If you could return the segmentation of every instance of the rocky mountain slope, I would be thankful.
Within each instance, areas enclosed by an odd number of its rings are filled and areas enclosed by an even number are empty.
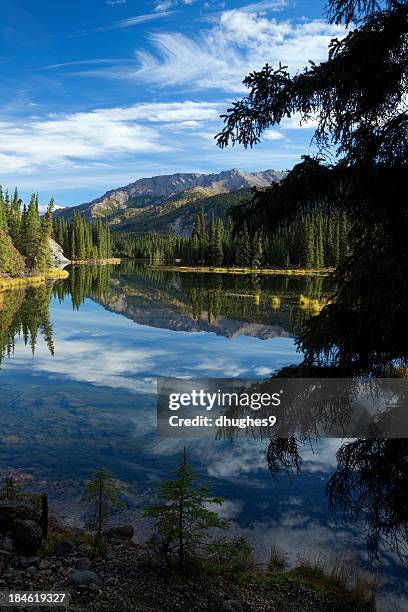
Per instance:
[[[174,232],[183,235],[190,235],[192,226],[191,214],[191,205],[224,194],[238,192],[247,194],[253,187],[261,189],[281,180],[285,176],[284,172],[271,170],[249,173],[233,169],[214,174],[182,173],[140,179],[122,188],[111,190],[91,202],[74,207],[59,209],[56,213],[56,217],[61,216],[69,220],[76,209],[88,220],[106,216],[113,229],[124,231],[158,231],[164,233]],[[223,198],[218,198],[216,205],[225,208]],[[187,223],[185,216],[189,217]],[[170,219],[165,218],[170,214]]]

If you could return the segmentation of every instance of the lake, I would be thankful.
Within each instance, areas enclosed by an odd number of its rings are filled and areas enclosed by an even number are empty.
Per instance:
[[[333,288],[324,277],[249,276],[167,272],[132,262],[124,262],[119,266],[72,267],[70,278],[50,285],[0,294],[0,391],[0,478],[12,472],[29,490],[49,492],[51,503],[72,525],[87,520],[84,508],[79,504],[85,480],[100,466],[106,467],[126,488],[126,509],[113,519],[134,522],[137,540],[145,540],[149,528],[142,516],[143,507],[155,497],[161,479],[170,478],[184,445],[197,472],[215,494],[225,497],[221,516],[232,521],[232,534],[248,536],[260,560],[267,560],[271,545],[285,550],[291,563],[306,559],[348,557],[367,567],[363,525],[338,525],[328,514],[325,486],[336,465],[335,455],[341,440],[329,439],[304,447],[302,473],[291,479],[284,473],[272,479],[265,456],[266,442],[254,440],[181,440],[156,437],[156,380],[158,376],[203,378],[218,377],[264,378],[277,369],[301,361],[294,339],[307,317],[314,315]],[[407,610],[407,581],[393,552],[384,552],[381,575],[380,609]]]

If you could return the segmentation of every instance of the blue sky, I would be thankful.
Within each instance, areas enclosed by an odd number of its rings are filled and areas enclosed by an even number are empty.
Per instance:
[[[0,100],[0,183],[12,189],[17,184],[25,197],[35,189],[44,203],[53,194],[59,205],[78,204],[142,177],[179,172],[214,172],[234,167],[249,171],[290,168],[309,147],[313,128],[299,125],[295,117],[266,133],[261,144],[251,152],[238,147],[220,151],[212,138],[223,125],[219,117],[232,100],[244,94],[242,80],[252,69],[260,69],[267,61],[274,66],[281,60],[293,72],[302,68],[310,58],[315,61],[326,59],[328,40],[343,33],[342,27],[328,24],[324,16],[324,0],[266,0],[255,2],[240,0],[86,0],[0,0],[0,65],[2,88]]]

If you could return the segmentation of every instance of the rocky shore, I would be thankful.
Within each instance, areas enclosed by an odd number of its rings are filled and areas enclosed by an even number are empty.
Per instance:
[[[236,584],[232,581],[203,578],[182,578],[156,562],[147,548],[129,541],[114,541],[109,544],[109,550],[103,558],[93,558],[91,548],[77,547],[67,540],[58,540],[51,552],[27,556],[16,553],[13,538],[8,533],[0,541],[0,590],[70,592],[71,599],[70,610],[137,611],[149,611],[198,610],[236,612],[245,611],[296,612],[328,611],[352,609],[329,600],[319,592],[301,585],[290,579],[271,580],[270,584],[260,584],[256,581],[242,585]],[[35,612],[35,608],[26,608]]]
[[[80,530],[69,530],[59,523],[56,516],[50,519],[48,539],[42,541],[41,519],[37,499],[21,501],[0,501],[0,590],[69,592],[71,600],[69,609],[80,611],[99,610],[108,612],[121,611],[169,612],[176,610],[190,611],[197,610],[236,612],[247,611],[294,612],[375,610],[370,604],[358,607],[352,602],[348,602],[335,590],[316,587],[313,582],[290,572],[269,573],[256,571],[238,579],[234,576],[229,577],[180,575],[163,565],[147,545],[136,544],[133,540],[133,527],[129,525],[112,528],[104,534],[104,551],[97,553],[88,534]],[[31,606],[27,610],[38,612],[39,608]]]

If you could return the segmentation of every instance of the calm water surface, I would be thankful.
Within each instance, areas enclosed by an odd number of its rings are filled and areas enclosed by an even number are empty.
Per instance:
[[[280,367],[301,361],[301,355],[295,351],[294,336],[332,288],[321,278],[267,277],[186,274],[152,271],[141,265],[127,263],[114,267],[73,267],[70,278],[47,287],[0,294],[0,353],[3,357],[0,373],[0,477],[12,472],[32,490],[48,490],[53,505],[73,524],[87,519],[79,502],[85,480],[102,464],[127,486],[125,515],[113,518],[135,523],[137,539],[145,539],[148,528],[142,516],[143,506],[154,498],[160,479],[169,477],[185,441],[156,437],[156,377],[264,377]],[[202,477],[216,494],[224,496],[222,515],[233,522],[232,533],[246,535],[255,546],[258,557],[265,561],[272,544],[286,551],[291,563],[304,558],[347,556],[366,566],[364,526],[337,525],[328,514],[325,486],[336,465],[335,455],[340,440],[324,440],[304,449],[303,473],[291,480],[284,474],[272,480],[265,457],[266,442],[252,440],[218,441],[196,439],[186,443],[188,455]],[[408,610],[406,575],[393,554],[385,552],[381,569],[380,609]],[[313,298],[314,309],[303,305],[301,295]]]

